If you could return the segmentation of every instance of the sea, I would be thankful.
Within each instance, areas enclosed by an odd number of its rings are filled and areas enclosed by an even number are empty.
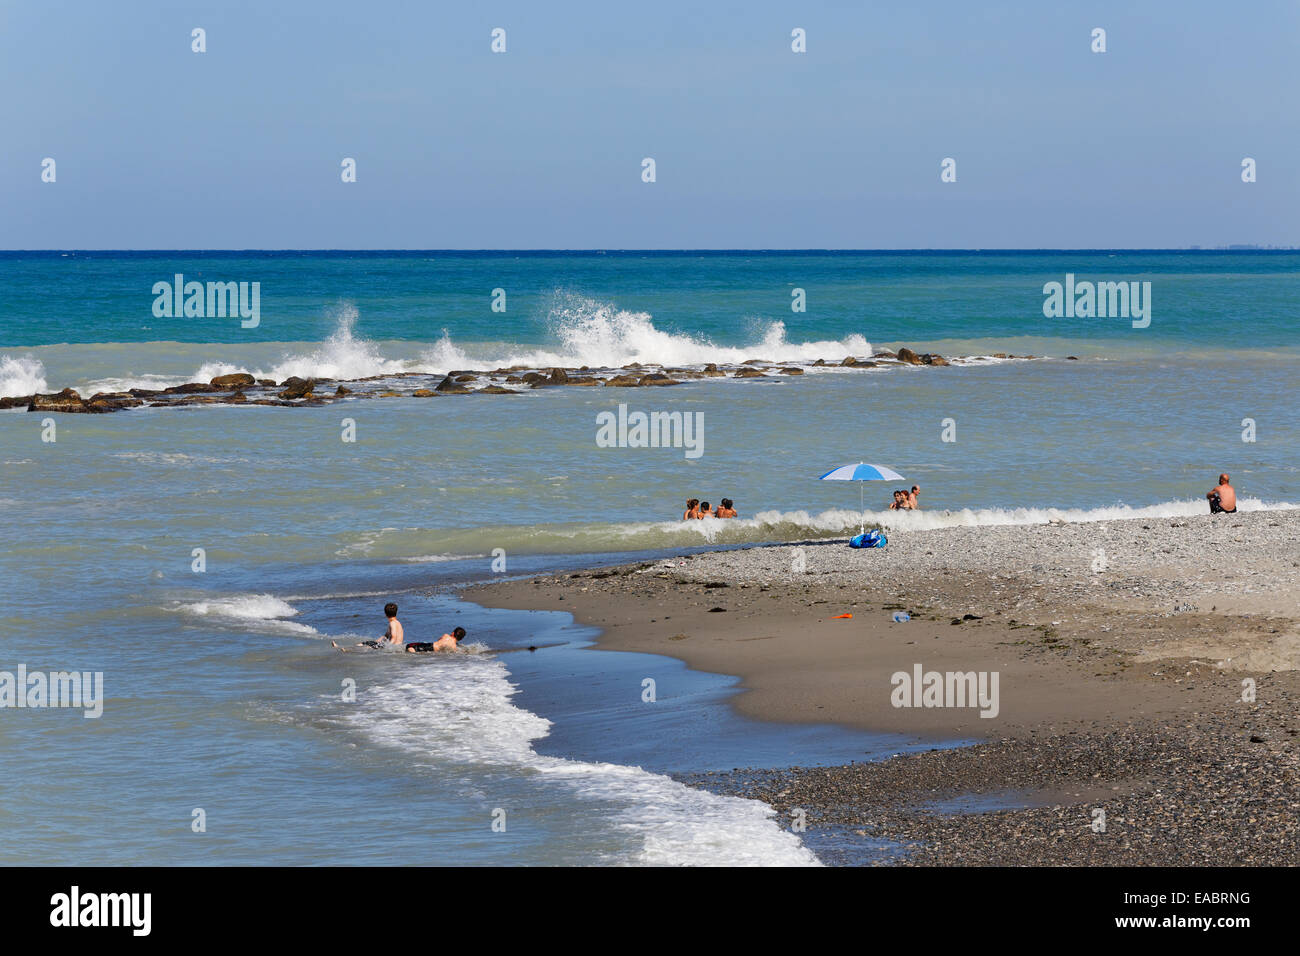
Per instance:
[[[880,758],[935,743],[835,726],[766,724],[734,713],[735,676],[692,671],[672,658],[600,651],[597,632],[563,613],[485,609],[459,594],[470,583],[794,540],[844,538],[866,521],[893,530],[1201,514],[1219,472],[1230,472],[1243,510],[1300,505],[1300,253],[1284,251],[591,251],[0,252],[0,396],[167,387],[230,372],[339,379],[514,367],[698,367],[760,359],[802,368],[804,375],[694,379],[666,389],[543,388],[514,395],[346,400],[322,407],[196,407],[50,416],[0,410],[0,705],[7,672],[100,674],[102,708],[0,707],[0,864],[817,865],[819,848],[763,804],[686,785],[678,778],[740,767],[810,766]],[[166,316],[154,288],[183,280],[259,284],[257,324],[215,315]],[[679,413],[698,424],[698,449],[600,442],[600,420],[622,411]],[[1146,317],[1047,314],[1045,286],[1118,281],[1142,293]],[[465,626],[469,653],[447,657],[333,649],[381,635],[391,600],[411,641]],[[892,484],[818,481],[831,468],[856,461],[887,465],[921,488],[918,513],[887,512]],[[970,360],[943,367],[850,368],[841,360],[901,347]],[[688,497],[734,500],[739,519],[681,522]]]

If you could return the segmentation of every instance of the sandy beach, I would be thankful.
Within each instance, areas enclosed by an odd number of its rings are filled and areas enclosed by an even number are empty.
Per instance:
[[[886,549],[853,551],[840,540],[725,551],[474,588],[466,596],[487,606],[563,610],[600,629],[599,648],[671,655],[699,669],[741,677],[735,707],[754,719],[834,723],[939,742],[975,743],[836,768],[756,768],[690,781],[716,790],[761,798],[777,808],[786,826],[801,809],[809,829],[841,834],[843,860],[826,851],[827,862],[858,862],[853,841],[889,841],[902,847],[893,861],[922,864],[1296,864],[1300,799],[1297,747],[1300,651],[1300,510],[1269,510],[1219,516],[891,531]],[[997,674],[997,707],[927,706],[897,706],[895,674]]]

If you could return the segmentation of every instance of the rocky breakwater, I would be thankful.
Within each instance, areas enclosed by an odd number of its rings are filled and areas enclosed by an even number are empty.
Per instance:
[[[71,388],[52,394],[0,397],[0,409],[18,409],[46,413],[104,413],[139,407],[180,407],[221,405],[297,407],[314,407],[338,402],[392,397],[425,399],[470,395],[512,395],[535,389],[584,387],[637,388],[674,386],[690,381],[717,378],[750,379],[803,376],[809,372],[874,372],[911,366],[975,365],[995,359],[1018,358],[1002,353],[989,357],[946,358],[938,354],[901,348],[897,352],[882,350],[869,355],[794,361],[753,358],[737,364],[713,363],[680,367],[633,362],[621,367],[531,368],[520,366],[490,370],[454,370],[446,373],[402,372],[341,381],[293,376],[280,382],[241,372],[219,375],[206,382],[191,382],[159,389],[135,388],[124,391],[95,393],[86,399]]]

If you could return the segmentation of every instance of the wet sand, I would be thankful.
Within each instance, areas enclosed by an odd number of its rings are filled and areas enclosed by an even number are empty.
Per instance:
[[[748,717],[793,722],[828,722],[928,740],[981,739],[983,744],[837,768],[753,770],[691,782],[768,801],[790,826],[797,808],[814,827],[906,846],[895,862],[934,864],[1299,863],[1300,769],[1296,736],[1300,729],[1300,511],[1263,511],[1227,516],[891,532],[887,549],[855,552],[839,540],[729,551],[474,588],[466,596],[488,606],[563,610],[602,630],[598,647],[672,655],[697,668],[741,677],[735,706]],[[998,672],[997,714],[987,718],[975,706],[895,707],[893,675],[918,666],[925,672]],[[1094,810],[1105,811],[1106,830],[1096,831]]]

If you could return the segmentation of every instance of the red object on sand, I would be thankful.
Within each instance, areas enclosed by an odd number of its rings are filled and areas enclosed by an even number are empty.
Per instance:
[[[830,619],[850,619],[853,617],[853,613],[847,613],[846,614],[836,615]]]

